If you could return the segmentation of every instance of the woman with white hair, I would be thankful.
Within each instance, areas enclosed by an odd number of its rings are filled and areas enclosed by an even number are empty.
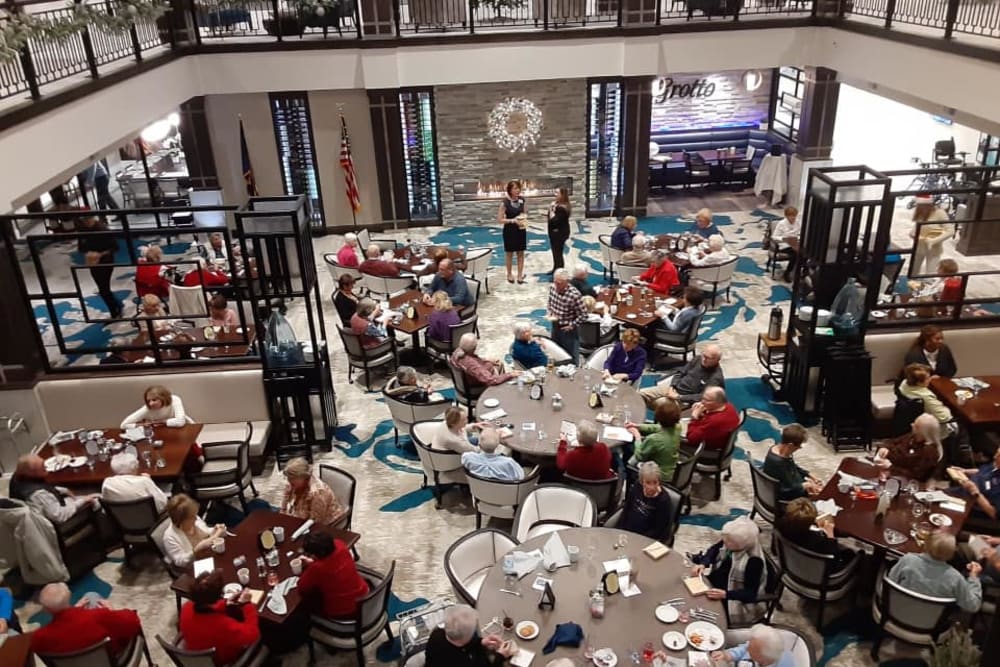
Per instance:
[[[671,499],[662,485],[660,467],[654,461],[647,461],[638,465],[640,484],[630,484],[627,497],[622,509],[622,515],[616,527],[643,535],[653,539],[665,539],[666,533],[672,529],[670,525],[671,509]]]
[[[350,328],[352,332],[361,337],[362,345],[367,348],[374,347],[383,342],[389,335],[385,325],[379,319],[382,313],[375,301],[368,297],[360,299],[355,313],[351,318]]]
[[[165,331],[172,327],[175,321],[169,317],[163,302],[159,297],[151,293],[147,293],[140,301],[138,318],[145,319],[152,323],[154,331],[158,332]],[[145,324],[138,325],[145,330]]]
[[[282,512],[301,519],[312,519],[316,524],[327,525],[336,523],[346,511],[329,487],[312,475],[312,466],[305,458],[297,457],[287,461],[283,472],[287,482],[283,495],[281,507]]]
[[[881,467],[892,467],[894,472],[907,478],[922,481],[928,481],[943,456],[940,425],[936,417],[924,412],[912,422],[911,431],[888,441],[876,451],[876,460]]]
[[[599,481],[608,479],[616,475],[611,469],[612,458],[611,453],[606,444],[598,441],[598,428],[595,422],[585,419],[579,421],[576,426],[577,442],[571,447],[569,442],[563,437],[559,442],[556,461],[557,468],[564,473],[576,478]]]
[[[794,657],[785,647],[784,640],[777,629],[763,624],[758,624],[751,627],[750,641],[727,650],[713,652],[710,657],[714,664],[723,663],[746,664],[747,661],[758,667],[797,667]]]
[[[499,635],[491,634],[479,639],[478,634],[479,620],[476,611],[468,605],[454,605],[446,609],[443,626],[435,628],[430,634],[425,652],[425,667],[490,667],[503,664],[514,652],[513,642],[505,642]]]
[[[148,474],[139,474],[139,461],[135,455],[127,452],[123,452],[113,456],[110,462],[111,469],[114,474],[103,481],[101,495],[104,500],[114,502],[127,502],[147,498],[152,498],[158,513],[163,511],[166,506],[169,496],[154,483]]]
[[[532,325],[525,321],[516,321],[513,326],[514,341],[511,347],[511,354],[514,360],[529,369],[547,365],[548,358],[540,343],[533,338]]]
[[[707,208],[701,208],[695,215],[695,221],[688,233],[694,234],[706,239],[715,234],[721,235],[720,231],[713,221],[713,215],[711,210]]]
[[[978,562],[969,562],[966,567],[967,576],[963,577],[961,573],[949,564],[956,554],[956,539],[953,534],[941,532],[932,532],[925,541],[923,553],[909,553],[902,556],[890,570],[888,576],[890,580],[915,593],[940,598],[954,598],[961,609],[971,613],[978,612],[982,603],[982,585],[979,577],[982,571],[982,565]]]
[[[173,267],[162,263],[163,259],[162,249],[158,246],[153,245],[148,247],[136,267],[135,280],[137,296],[142,297],[146,294],[154,294],[162,299],[168,299]]]
[[[727,601],[731,618],[746,622],[761,618],[763,605],[757,603],[758,598],[766,591],[767,579],[763,553],[759,541],[759,529],[754,521],[744,515],[725,524],[722,529],[722,539],[710,547],[706,552],[697,554],[692,560],[695,564],[691,573],[696,577],[706,573],[708,581],[713,587],[706,594],[710,599]]]
[[[345,244],[337,251],[336,258],[337,262],[340,266],[352,268],[359,268],[359,261],[356,250],[358,244],[358,240],[356,234],[348,232],[345,236]]]
[[[474,333],[466,333],[461,337],[458,347],[451,355],[451,363],[457,368],[463,371],[475,384],[491,386],[501,384],[520,375],[521,371],[504,372],[502,361],[485,359],[476,354],[478,340]]]
[[[453,451],[460,454],[470,452],[477,451],[478,437],[470,434],[470,430],[479,426],[479,424],[469,425],[467,411],[461,407],[452,405],[445,412],[444,419],[436,425],[432,434],[430,444],[433,449]]]
[[[712,266],[722,264],[731,259],[732,257],[726,249],[724,238],[719,234],[713,234],[708,239],[706,249],[698,251],[690,257],[690,263],[694,266]]]
[[[646,237],[644,233],[638,231],[632,240],[632,248],[621,255],[620,263],[629,265],[640,266],[647,266],[651,263],[653,256],[653,252],[650,248],[654,246],[653,239]]]
[[[201,285],[212,287],[219,287],[228,285],[230,281],[228,275],[221,270],[215,263],[209,263],[203,258],[196,259],[197,267],[185,274],[182,280],[182,285],[186,287],[193,287]]]

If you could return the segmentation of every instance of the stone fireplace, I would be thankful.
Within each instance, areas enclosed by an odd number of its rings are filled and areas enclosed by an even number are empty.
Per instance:
[[[573,193],[573,177],[544,177],[532,179],[526,178],[515,177],[495,180],[483,179],[455,180],[453,187],[454,202],[481,201],[500,201],[506,193],[506,185],[511,180],[519,180],[522,185],[522,197],[527,199],[538,198],[553,199],[559,188],[566,187],[571,197]]]

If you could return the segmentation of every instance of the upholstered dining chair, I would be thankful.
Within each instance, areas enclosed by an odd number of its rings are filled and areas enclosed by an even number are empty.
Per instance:
[[[331,490],[346,512],[336,521],[332,524],[334,528],[351,531],[351,529],[357,484],[356,478],[348,472],[336,466],[324,463],[317,467],[319,480]],[[352,545],[351,550],[355,560],[359,560],[356,548]]]
[[[388,393],[397,386],[397,380],[394,376],[386,383],[382,393],[386,404],[390,411],[394,426],[394,436],[396,448],[400,447],[400,430],[406,436],[410,436],[410,428],[415,422],[438,419],[452,402],[446,398],[425,403],[411,403]]]
[[[753,508],[750,514],[752,520],[758,513],[768,523],[773,525],[775,519],[783,513],[786,502],[780,500],[779,495],[780,484],[778,480],[763,472],[762,466],[752,461],[748,461],[747,464],[750,470],[753,489]]]
[[[680,452],[678,460],[675,466],[671,485],[675,488],[683,495],[684,503],[683,514],[690,514],[692,505],[690,497],[690,490],[696,465],[701,454],[704,450],[704,444],[700,442],[693,451],[687,452]]]
[[[448,363],[451,355],[458,347],[461,337],[466,333],[472,333],[477,329],[478,321],[478,314],[474,314],[456,324],[449,326],[450,341],[446,342],[435,339],[425,334],[425,352],[431,360],[432,366],[435,361]],[[428,370],[433,372],[433,366]]]
[[[617,341],[620,335],[620,325],[616,323],[612,325],[607,333],[601,334],[601,322],[584,321],[578,327],[578,333],[580,344],[580,354],[584,357],[588,357],[597,349],[603,346]]]
[[[362,342],[361,337],[352,331],[338,328],[348,359],[348,383],[353,383],[353,372],[357,369],[363,372],[366,385],[371,386],[370,370],[387,364],[395,368],[397,364],[397,344],[394,336],[390,335],[383,341],[372,347],[365,347]]]
[[[350,275],[358,282],[361,278],[362,274],[358,269],[344,266],[338,263],[336,257],[336,253],[323,253],[324,262],[332,279],[335,288],[339,284],[339,280],[342,275]]]
[[[669,546],[673,546],[684,504],[684,496],[679,490],[669,484],[661,484],[670,499],[671,507],[670,515],[666,524],[660,527],[660,533],[656,536],[657,540]],[[623,514],[623,507],[616,510],[606,521],[604,525],[609,528],[617,527]]]
[[[469,471],[465,470],[476,513],[476,529],[481,528],[483,515],[508,520],[513,519],[521,503],[538,485],[540,470],[539,465],[525,471],[525,476],[520,480],[501,480],[479,476]]]
[[[784,586],[795,594],[818,603],[817,627],[822,630],[822,623],[827,602],[831,602],[843,599],[851,593],[857,581],[855,574],[860,559],[857,555],[841,569],[835,571],[836,559],[834,555],[816,553],[782,537],[776,530],[773,535],[774,544],[777,550]]]
[[[918,593],[908,589],[890,579],[887,572],[883,570],[876,592],[872,600],[872,610],[873,618],[878,625],[878,633],[872,645],[871,656],[878,663],[879,651],[887,634],[908,643],[923,646],[930,646],[947,627],[952,614],[957,608],[956,598],[934,597]]]
[[[793,664],[797,667],[815,667],[817,662],[816,655],[817,650],[809,639],[798,630],[789,626],[771,624],[773,628],[777,630],[783,639],[785,648],[793,657]],[[727,629],[726,634],[727,645],[736,645],[745,643],[750,640],[751,631],[748,627],[737,629]]]
[[[602,256],[603,265],[603,277],[606,282],[613,282],[615,277],[615,267],[620,262],[623,251],[611,246],[611,234],[600,234],[598,238]]]
[[[461,307],[459,314],[463,321],[467,320],[478,313],[478,306],[481,290],[481,282],[471,277],[466,277],[467,288],[469,293],[472,298],[472,302],[465,306]],[[474,330],[478,334],[478,328],[477,324]]]
[[[247,509],[246,490],[252,486],[252,475],[249,458],[249,444],[243,440],[230,442],[215,442],[202,444],[204,463],[200,471],[188,473],[187,478],[193,498],[201,503],[227,499],[233,497],[238,497],[245,513]]]
[[[735,256],[719,265],[700,267],[691,267],[688,272],[689,285],[695,286],[701,289],[706,295],[711,297],[711,307],[715,307],[717,296],[724,291],[727,303],[730,301],[730,292],[732,280],[740,256]]]
[[[444,557],[445,570],[455,595],[475,608],[482,584],[491,568],[507,553],[515,548],[518,543],[504,532],[492,528],[478,529],[463,536],[449,547]]]
[[[463,272],[467,279],[472,278],[481,282],[486,289],[486,293],[490,294],[488,281],[490,264],[494,251],[492,247],[479,247],[477,248],[469,248],[466,253],[464,268]]]
[[[621,478],[616,474],[604,480],[592,480],[575,477],[564,472],[562,476],[563,483],[572,488],[578,489],[588,494],[594,503],[598,516],[599,521],[607,517],[617,506],[620,499],[622,484]]]
[[[433,436],[433,432],[441,421],[422,421],[411,425],[411,437],[415,446],[424,474],[422,488],[426,488],[429,482],[433,484],[433,490],[436,502],[436,508],[440,509],[442,496],[445,490],[453,486],[468,486],[468,479],[459,453],[449,450],[434,449],[430,444]]]
[[[114,656],[111,651],[110,639],[106,637],[93,645],[74,652],[59,654],[35,653],[46,667],[137,667],[143,664],[153,667],[153,664],[144,635],[140,629],[139,634],[132,640],[120,655]]]
[[[131,566],[131,560],[137,549],[143,546],[152,546],[149,535],[159,518],[153,497],[148,496],[129,501],[112,501],[102,498],[100,502],[105,512],[121,534],[123,545],[126,565]]]
[[[671,331],[663,327],[654,327],[652,342],[652,363],[658,355],[680,355],[686,364],[689,356],[693,357],[695,353],[698,335],[701,323],[706,311],[705,307],[701,306],[698,314],[685,331]]]
[[[176,667],[215,667],[215,649],[195,651],[184,648],[184,640],[180,635],[172,642],[168,642],[159,635],[156,635],[156,639]],[[236,661],[226,667],[263,667],[269,656],[269,649],[258,640],[246,649]]]
[[[474,416],[477,403],[479,398],[487,388],[485,385],[474,384],[463,369],[456,367],[449,359],[448,364],[449,370],[452,377],[456,396],[458,402],[466,406],[470,421]]]
[[[560,484],[547,484],[539,486],[527,496],[520,506],[515,516],[512,532],[515,539],[521,542],[542,535],[560,530],[567,527],[594,527],[597,523],[597,513],[593,501],[585,492]]]
[[[731,468],[737,437],[746,420],[746,410],[741,410],[739,423],[730,435],[725,447],[721,450],[703,450],[696,462],[695,471],[702,475],[711,475],[714,479],[714,494],[713,499],[719,499],[721,495],[721,484],[723,473],[725,473],[727,482],[732,476]]]
[[[619,263],[616,266],[616,270],[618,274],[619,283],[631,283],[638,279],[642,274],[646,272],[649,267],[647,266]]]

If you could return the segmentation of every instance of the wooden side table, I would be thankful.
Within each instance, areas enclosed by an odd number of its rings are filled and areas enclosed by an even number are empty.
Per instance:
[[[769,339],[766,333],[758,333],[757,352],[758,359],[765,372],[761,377],[762,382],[769,385],[776,394],[780,392],[783,384],[784,366],[787,346],[785,334],[781,335],[778,339]]]

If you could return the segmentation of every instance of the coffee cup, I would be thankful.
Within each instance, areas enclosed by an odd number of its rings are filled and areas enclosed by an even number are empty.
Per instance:
[[[225,549],[225,540],[222,538],[215,538],[212,542],[212,550],[216,553],[224,553]]]
[[[246,563],[246,558],[243,554],[233,559],[233,564],[234,568],[238,569],[243,567]]]
[[[839,492],[843,494],[849,493],[851,488],[851,484],[841,481],[843,482],[839,482],[837,487]]]
[[[571,563],[578,563],[580,550],[578,546],[572,545],[567,545],[567,552]]]
[[[302,558],[295,558],[290,561],[291,572],[295,575],[301,574],[303,567]]]
[[[237,570],[237,575],[239,583],[244,586],[248,585],[250,576],[250,572],[248,568],[241,568]]]
[[[271,529],[277,543],[283,543],[285,536],[285,532],[284,527],[280,526],[276,526]]]

